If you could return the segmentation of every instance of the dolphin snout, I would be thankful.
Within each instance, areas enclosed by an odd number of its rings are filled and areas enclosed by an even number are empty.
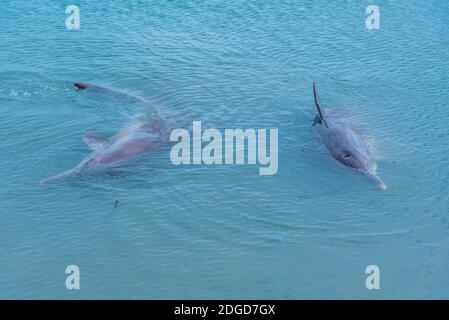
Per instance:
[[[378,186],[381,190],[386,191],[387,189],[387,185],[382,181],[381,180],[378,184]]]
[[[373,174],[369,174],[369,176],[376,184],[381,190],[385,191],[387,190],[387,186],[378,176]]]

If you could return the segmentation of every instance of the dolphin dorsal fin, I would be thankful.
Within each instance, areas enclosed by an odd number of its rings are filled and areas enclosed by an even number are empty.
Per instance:
[[[83,141],[93,150],[98,150],[102,148],[106,145],[107,141],[107,140],[99,136],[99,135],[92,131],[89,131],[85,133],[83,137]]]
[[[313,85],[313,91],[315,104],[317,108],[319,114],[320,120],[324,123],[326,127],[328,127],[327,120],[326,122],[324,111],[321,106],[320,103],[316,87],[316,83],[314,80]]]

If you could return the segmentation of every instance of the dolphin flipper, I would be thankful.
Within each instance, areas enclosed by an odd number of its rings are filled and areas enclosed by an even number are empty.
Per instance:
[[[107,141],[107,140],[101,137],[94,132],[93,131],[89,131],[85,133],[83,137],[83,141],[93,150],[98,150],[102,148],[106,145]]]

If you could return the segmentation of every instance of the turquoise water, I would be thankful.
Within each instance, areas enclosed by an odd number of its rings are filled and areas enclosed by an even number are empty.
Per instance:
[[[235,298],[448,298],[449,226],[448,208],[449,148],[449,107],[447,103],[449,80],[449,4],[444,1],[375,1],[381,12],[381,30],[365,29],[365,9],[372,1],[199,1],[111,1],[101,4],[96,1],[76,1],[81,11],[81,30],[69,31],[65,28],[65,1],[2,1],[0,2],[0,131],[3,141],[0,145],[0,298]],[[73,167],[91,152],[81,139],[85,130],[94,129],[104,136],[112,136],[138,112],[129,102],[74,90],[73,81],[86,81],[148,99],[155,110],[177,110],[182,126],[196,119],[218,128],[279,128],[279,170],[275,176],[259,176],[257,166],[173,166],[166,149],[121,175],[95,177],[42,186],[38,181]],[[380,175],[390,189],[384,193],[366,178],[338,164],[319,146],[310,123],[315,115],[311,85],[316,79],[323,105],[343,110],[373,136]],[[381,290],[365,289],[365,267],[375,263],[381,271]],[[67,290],[65,268],[74,263],[81,271],[81,290]]]

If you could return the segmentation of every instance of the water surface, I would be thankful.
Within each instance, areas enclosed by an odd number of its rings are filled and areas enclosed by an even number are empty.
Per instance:
[[[443,1],[376,1],[381,10],[381,30],[365,29],[365,9],[370,1],[230,1],[110,1],[106,3],[84,0],[77,1],[81,11],[81,30],[69,31],[65,28],[65,1],[1,1],[0,64],[0,202],[0,298],[236,298],[363,298],[448,298],[449,225],[448,212],[448,165],[449,5]],[[81,179],[54,185],[39,185],[39,180],[71,168],[91,152],[80,137],[91,128],[105,136],[112,136],[137,113],[133,105],[119,99],[96,96],[74,90],[73,81],[90,82],[149,99],[152,109],[178,111],[186,121],[199,120],[219,128],[279,128],[279,170],[275,176],[260,177],[257,166],[173,166],[165,149],[121,176]],[[323,105],[343,110],[374,137],[379,173],[390,189],[383,193],[366,178],[339,165],[317,144],[311,125],[315,112],[311,84],[316,79]],[[374,263],[381,269],[381,290],[370,291],[365,288],[365,267]],[[81,291],[65,289],[65,267],[70,264],[77,264],[81,271]]]

